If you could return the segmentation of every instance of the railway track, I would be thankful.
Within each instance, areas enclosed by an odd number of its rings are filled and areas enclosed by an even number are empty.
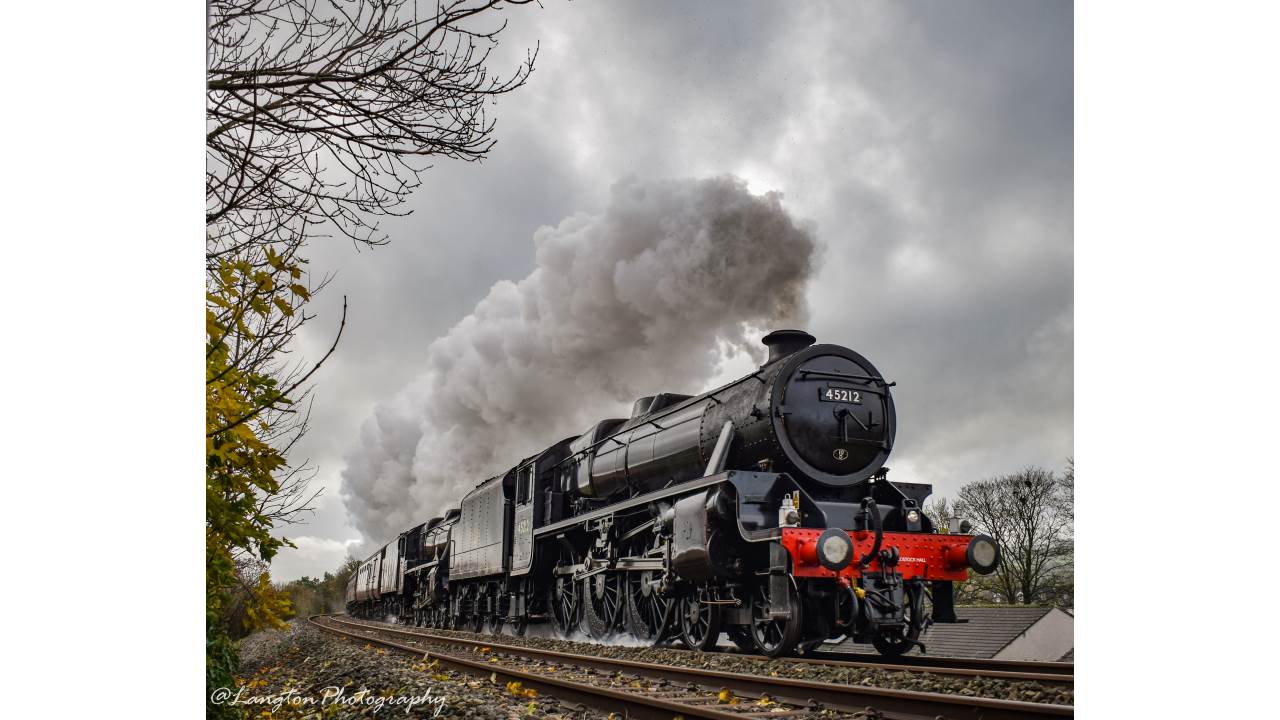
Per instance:
[[[801,658],[789,658],[787,662],[794,662],[843,667],[872,668],[889,671],[912,672],[958,677],[978,677],[1001,680],[1034,682],[1051,685],[1072,685],[1074,681],[1074,663],[1041,662],[922,656],[905,656],[887,662],[882,656],[834,652],[824,652]],[[768,660],[766,656],[743,654],[744,657]]]
[[[906,656],[887,662],[883,656],[834,652],[822,652],[803,657],[788,657],[785,662],[833,667],[843,667],[914,673],[961,678],[981,678],[1014,682],[1031,682],[1060,687],[1071,687],[1074,681],[1073,663],[1015,661],[925,656]],[[725,652],[741,658],[770,663],[774,658],[729,649]],[[360,621],[375,627],[403,627],[375,621]],[[480,640],[469,640],[473,644],[488,644],[483,635]]]
[[[725,720],[757,717],[840,718],[880,717],[907,720],[942,717],[952,720],[1027,720],[1074,717],[1071,706],[753,675],[634,661],[494,642],[502,638],[474,639],[380,623],[366,623],[332,615],[311,617],[308,621],[325,631],[417,655],[421,653],[458,669],[536,689],[559,699],[631,717],[669,720],[673,717]]]
[[[1053,678],[1072,681],[1074,673],[1074,662],[1017,661],[971,658],[959,658],[940,656],[918,656],[910,655],[897,658],[891,663],[886,663],[880,655],[824,651],[801,660],[808,662],[868,664],[886,668],[919,669],[942,673],[962,670],[979,672],[985,677],[1001,677],[993,673],[1005,673],[1027,676],[1021,679],[1030,679],[1048,683]]]

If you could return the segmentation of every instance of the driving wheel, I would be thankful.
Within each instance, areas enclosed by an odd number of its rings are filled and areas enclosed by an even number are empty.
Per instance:
[[[707,589],[695,589],[682,594],[677,610],[683,639],[689,649],[705,651],[715,648],[720,634],[720,605],[705,602],[708,598]]]
[[[584,579],[582,587],[585,592],[583,609],[588,635],[598,640],[608,639],[621,624],[623,603],[622,582],[620,573],[603,571]]]
[[[783,585],[786,595],[785,602],[779,597],[777,604],[771,596],[771,577],[765,576],[756,583],[752,596],[752,614],[751,635],[757,652],[772,657],[784,655],[794,649],[801,636],[803,618],[799,596],[793,579],[787,576]],[[778,611],[789,608],[789,618],[775,613],[775,604]]]
[[[660,574],[651,570],[637,573],[628,573],[626,580],[627,595],[626,610],[626,625],[628,632],[640,642],[655,645],[671,634],[670,630],[663,627],[672,600],[660,593]]]

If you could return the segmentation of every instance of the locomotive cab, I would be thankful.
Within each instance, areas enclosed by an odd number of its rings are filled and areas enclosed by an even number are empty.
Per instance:
[[[565,494],[559,491],[557,484],[557,466],[570,454],[570,443],[577,438],[567,438],[537,455],[522,462],[515,470],[515,486],[511,570],[513,577],[530,572],[534,561],[533,531],[538,528],[560,519],[565,514]]]

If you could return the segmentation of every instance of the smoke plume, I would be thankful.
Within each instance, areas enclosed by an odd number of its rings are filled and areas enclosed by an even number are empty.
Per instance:
[[[524,280],[497,282],[473,311],[429,347],[423,373],[364,422],[358,444],[347,453],[341,494],[368,546],[385,542],[403,530],[458,505],[462,495],[480,481],[516,464],[519,460],[606,417],[624,417],[636,397],[665,391],[691,393],[703,391],[725,358],[744,351],[761,362],[760,329],[805,323],[804,295],[816,251],[811,232],[784,212],[779,194],[752,195],[736,177],[654,182],[626,180],[614,185],[604,214],[578,214],[535,232],[536,267]]]

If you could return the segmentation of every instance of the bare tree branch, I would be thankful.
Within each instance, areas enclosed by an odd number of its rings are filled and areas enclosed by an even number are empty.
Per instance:
[[[363,244],[381,244],[386,238],[377,232],[376,217],[396,214],[433,156],[476,162],[493,147],[493,121],[486,113],[486,103],[523,85],[533,70],[536,48],[506,76],[491,75],[486,64],[506,21],[495,19],[506,7],[527,4],[533,0],[451,0],[434,3],[410,0],[214,0],[209,35],[206,201],[206,221],[210,228],[209,260],[236,254],[248,242],[285,242],[303,231],[337,233]]]

